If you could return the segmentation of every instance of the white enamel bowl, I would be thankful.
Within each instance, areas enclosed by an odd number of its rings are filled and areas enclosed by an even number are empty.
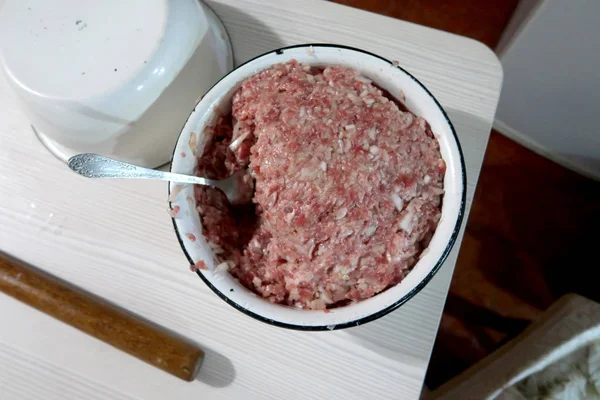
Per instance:
[[[441,220],[425,254],[402,282],[371,298],[357,303],[333,309],[328,312],[298,309],[270,303],[248,290],[229,274],[211,272],[217,264],[212,251],[203,236],[201,223],[194,206],[193,186],[185,186],[171,205],[181,207],[177,217],[173,220],[176,233],[183,250],[191,265],[201,260],[208,266],[209,271],[198,271],[199,275],[212,290],[230,305],[244,313],[266,323],[288,328],[304,330],[331,330],[360,325],[382,316],[402,305],[422,289],[438,270],[450,251],[457,237],[464,211],[466,178],[463,156],[455,131],[445,112],[430,92],[409,73],[385,59],[362,50],[341,46],[325,44],[307,44],[294,46],[269,52],[243,64],[220,80],[198,103],[185,124],[175,149],[171,171],[193,175],[197,164],[189,146],[190,132],[198,135],[196,153],[202,155],[205,139],[202,134],[206,126],[215,123],[217,116],[216,109],[226,113],[230,112],[232,96],[246,78],[275,64],[294,59],[317,66],[340,65],[356,69],[405,103],[409,110],[427,120],[439,141],[442,155],[447,165],[444,181],[445,194],[443,200]],[[170,183],[169,192],[177,185]],[[190,234],[194,235],[195,241],[189,240]]]

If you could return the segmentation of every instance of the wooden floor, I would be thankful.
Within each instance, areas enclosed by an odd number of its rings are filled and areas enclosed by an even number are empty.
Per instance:
[[[335,2],[412,22],[476,39],[493,48],[497,43],[519,0],[332,0]]]
[[[600,183],[582,177],[530,151],[492,130],[477,189],[426,379],[427,387],[433,389],[484,357],[520,332],[556,299],[566,293],[575,292],[600,301],[600,284],[591,278],[600,267],[596,249],[600,247]],[[334,0],[337,2],[474,38],[494,49],[519,0]]]
[[[556,299],[564,294],[574,292],[600,302],[600,284],[592,278],[600,267],[596,250],[600,244],[600,183],[583,177],[539,156],[501,135],[493,131],[488,147],[441,324],[426,381],[430,388],[434,388],[482,358],[521,331]]]

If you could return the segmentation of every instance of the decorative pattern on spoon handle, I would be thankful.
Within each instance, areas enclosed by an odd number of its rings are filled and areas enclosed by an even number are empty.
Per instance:
[[[161,171],[157,171],[140,167],[99,155],[88,153],[73,156],[69,159],[68,164],[71,169],[81,175],[88,178],[153,178],[160,179]]]

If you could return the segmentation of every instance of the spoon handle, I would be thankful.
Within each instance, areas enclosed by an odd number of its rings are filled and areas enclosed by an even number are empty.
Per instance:
[[[87,178],[111,178],[134,179],[147,179],[164,180],[182,183],[189,183],[213,186],[218,186],[217,181],[199,177],[166,172],[142,167],[116,160],[100,155],[89,153],[72,156],[68,161],[68,166],[75,172]]]

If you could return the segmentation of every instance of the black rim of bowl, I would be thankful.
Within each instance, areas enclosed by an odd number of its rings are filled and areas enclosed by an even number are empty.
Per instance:
[[[433,268],[412,290],[392,304],[374,313],[349,322],[333,325],[299,325],[282,322],[268,318],[247,309],[232,300],[219,290],[198,270],[197,274],[212,291],[228,304],[243,313],[253,318],[268,324],[288,329],[304,331],[318,331],[335,330],[359,326],[375,320],[397,309],[421,291],[439,270],[447,258],[455,243],[459,233],[464,214],[466,199],[466,171],[463,153],[456,131],[446,112],[430,91],[417,79],[402,67],[396,66],[420,86],[432,99],[443,115],[452,132],[459,154],[462,179],[462,192],[459,211],[453,231],[446,247]],[[269,54],[283,55],[286,50],[308,47],[320,47],[337,48],[354,51],[366,54],[395,66],[393,62],[385,58],[371,52],[349,46],[323,43],[310,43],[284,47],[261,54],[245,62],[226,74],[209,89],[206,93],[210,92],[216,85],[229,75],[244,65]],[[195,264],[186,249],[174,218],[171,219],[180,245],[191,266]],[[173,158],[182,133],[189,119],[195,111],[197,104],[203,99],[199,99],[184,124],[182,128],[173,152]],[[168,193],[170,196],[170,184],[167,184]],[[173,164],[172,162],[169,170],[172,172]]]

